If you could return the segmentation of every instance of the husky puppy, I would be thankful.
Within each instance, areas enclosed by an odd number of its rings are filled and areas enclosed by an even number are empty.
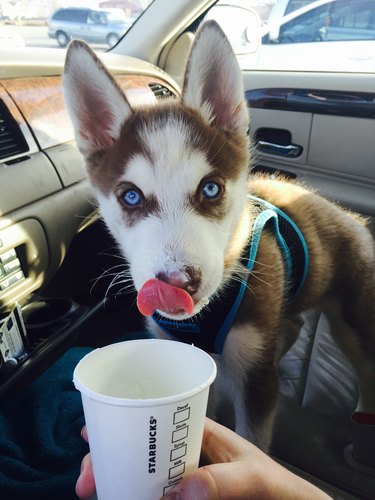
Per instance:
[[[68,49],[64,78],[66,104],[74,126],[77,144],[84,158],[89,179],[95,191],[102,215],[123,256],[127,259],[140,310],[149,320],[156,334],[192,342],[218,354],[219,372],[218,382],[233,401],[236,431],[267,451],[270,443],[278,393],[277,361],[295,339],[299,329],[301,311],[318,306],[327,314],[336,340],[350,358],[358,374],[361,393],[359,408],[375,412],[375,333],[374,242],[364,219],[346,211],[301,186],[282,179],[249,176],[250,148],[248,134],[249,118],[243,90],[241,72],[228,40],[215,22],[209,21],[199,28],[188,60],[181,100],[133,109],[114,79],[84,42],[73,41]]]

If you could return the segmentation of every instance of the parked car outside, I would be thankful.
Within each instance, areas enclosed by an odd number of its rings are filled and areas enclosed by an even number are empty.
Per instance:
[[[64,48],[72,38],[78,38],[92,43],[105,44],[112,48],[125,33],[131,25],[133,21],[126,18],[124,12],[122,16],[118,9],[108,10],[81,8],[60,8],[50,17],[48,36],[56,39],[58,44]]]

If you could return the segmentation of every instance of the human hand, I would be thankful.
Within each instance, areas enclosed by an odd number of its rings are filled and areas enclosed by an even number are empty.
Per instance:
[[[254,445],[225,427],[209,419],[206,419],[202,445],[202,459],[207,464],[186,476],[161,500],[236,500],[261,499],[326,500],[330,497],[313,485],[288,470],[276,462]]]
[[[225,427],[209,419],[206,419],[202,445],[202,459],[207,464],[188,475],[171,490],[162,500],[214,500],[222,499],[231,500],[252,499],[250,498],[309,500],[326,500],[330,497],[313,485],[281,466],[255,446]],[[86,499],[95,493],[95,486],[90,454],[82,460],[81,474],[77,482],[76,491],[79,498]],[[83,437],[87,442],[87,435],[85,427],[82,432]]]

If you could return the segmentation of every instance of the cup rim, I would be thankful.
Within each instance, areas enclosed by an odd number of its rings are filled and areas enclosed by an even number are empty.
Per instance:
[[[213,358],[206,352],[192,344],[187,344],[173,340],[161,339],[138,339],[134,340],[127,340],[95,349],[83,357],[76,366],[73,373],[73,382],[76,389],[80,391],[81,395],[101,403],[113,406],[132,407],[146,407],[163,406],[178,402],[184,401],[198,394],[208,388],[215,380],[217,373],[217,367]],[[211,373],[206,381],[191,389],[177,394],[163,397],[143,399],[124,398],[106,395],[95,391],[91,389],[85,384],[78,379],[78,370],[87,359],[93,356],[98,351],[113,349],[120,344],[141,343],[145,343],[149,344],[150,342],[159,343],[164,343],[177,344],[199,351],[200,355],[208,360],[211,365]]]

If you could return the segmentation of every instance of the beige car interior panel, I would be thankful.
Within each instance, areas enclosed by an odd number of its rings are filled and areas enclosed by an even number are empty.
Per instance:
[[[375,183],[375,166],[374,162],[375,156],[375,123],[373,119],[319,115],[314,115],[313,123],[311,133],[309,153],[308,158],[308,165],[312,168],[317,168],[322,169],[327,172],[339,173],[339,174],[355,181],[361,178],[365,181],[371,181]],[[353,158],[361,158],[357,163],[353,164]]]
[[[74,143],[64,143],[50,148],[45,151],[46,154],[54,165],[64,187],[70,186],[85,179],[86,176],[82,160],[82,157]]]
[[[23,161],[11,165],[5,166],[0,165],[0,175],[1,179],[0,190],[0,215],[6,215],[13,210],[47,196],[61,189],[61,183],[54,167],[44,154],[41,152],[33,155]]]
[[[160,64],[164,67],[166,72],[172,76],[182,88],[187,59],[194,40],[194,35],[190,32],[185,32],[170,45],[166,46],[162,54]]]

